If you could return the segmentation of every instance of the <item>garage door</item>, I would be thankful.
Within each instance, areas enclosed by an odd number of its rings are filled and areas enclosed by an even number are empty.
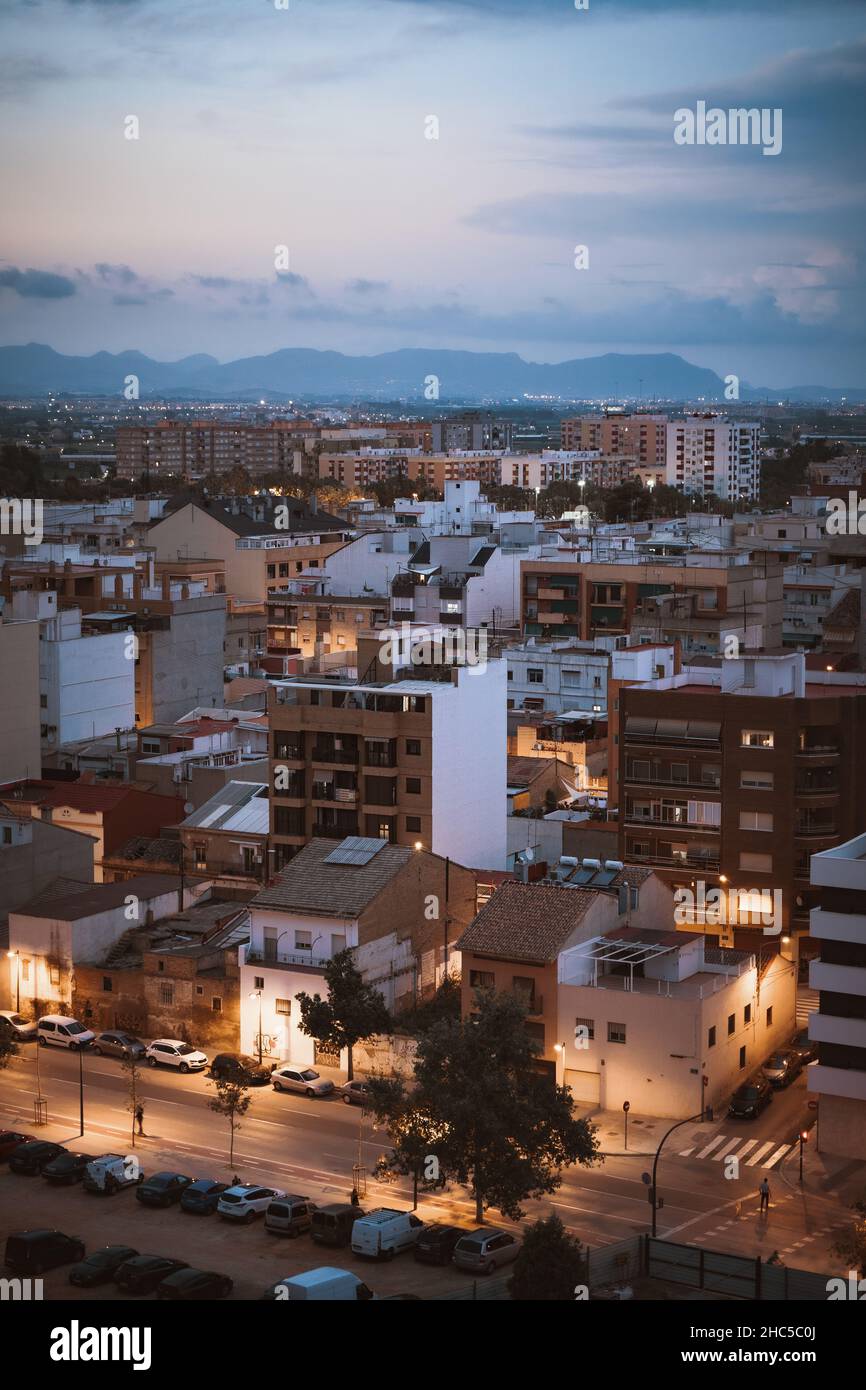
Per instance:
[[[600,1101],[600,1073],[567,1069],[565,1069],[565,1085],[571,1088],[573,1101],[577,1103],[598,1105]]]

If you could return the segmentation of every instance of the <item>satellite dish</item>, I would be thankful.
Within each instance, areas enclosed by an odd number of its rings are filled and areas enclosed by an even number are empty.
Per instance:
[[[195,808],[193,803],[189,801],[184,803],[183,811],[185,815],[191,815]]]
[[[524,850],[523,854],[525,861],[531,863],[534,859],[535,853],[534,848],[528,847]]]

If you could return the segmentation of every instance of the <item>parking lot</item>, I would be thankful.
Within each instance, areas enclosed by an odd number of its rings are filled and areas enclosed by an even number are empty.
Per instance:
[[[18,1176],[0,1167],[0,1231],[3,1241],[11,1231],[40,1227],[56,1228],[83,1240],[89,1253],[107,1244],[128,1244],[143,1254],[159,1254],[181,1259],[195,1267],[227,1274],[235,1281],[231,1299],[258,1299],[269,1285],[281,1278],[326,1264],[353,1271],[378,1294],[410,1293],[427,1299],[471,1284],[471,1276],[448,1267],[440,1268],[416,1263],[410,1251],[385,1264],[359,1259],[346,1250],[331,1249],[313,1242],[308,1233],[293,1240],[267,1233],[260,1218],[253,1225],[232,1224],[217,1217],[189,1215],[176,1206],[166,1209],[148,1208],[138,1201],[132,1188],[108,1198],[84,1192],[79,1185],[57,1188],[39,1177]],[[66,1266],[44,1274],[45,1299],[127,1299],[112,1283],[93,1289],[78,1289],[68,1283]]]

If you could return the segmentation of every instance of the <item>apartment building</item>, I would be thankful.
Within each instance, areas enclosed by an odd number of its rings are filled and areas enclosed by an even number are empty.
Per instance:
[[[774,932],[806,934],[816,895],[809,885],[810,856],[848,840],[866,821],[866,792],[857,768],[866,751],[866,676],[807,670],[802,652],[723,660],[718,668],[692,667],[668,678],[623,687],[619,696],[619,854],[630,862],[650,864],[675,887],[754,891],[779,894]],[[746,927],[735,908],[731,926]]]
[[[277,684],[269,700],[271,736],[271,849],[275,873],[311,838],[373,837],[409,847],[418,844],[434,853],[482,867],[504,868],[506,853],[506,673],[503,661],[490,658],[482,667],[452,664],[394,667],[380,664],[378,641],[359,642],[357,666],[361,680],[308,675]]]
[[[818,1045],[818,1059],[808,1070],[808,1090],[818,1097],[817,1151],[866,1161],[866,834],[860,834],[843,844],[814,854],[811,860],[811,882],[818,900],[811,913],[810,933],[819,950],[810,967],[810,985],[819,992],[819,1008],[809,1018],[809,1035]]]
[[[511,644],[503,651],[507,661],[508,709],[536,713],[545,712],[555,715],[574,714],[587,717],[604,717],[607,706],[607,688],[610,652],[592,642],[581,642],[575,639],[547,643],[531,638],[524,643]]]
[[[760,425],[756,422],[731,420],[708,412],[668,423],[666,430],[666,483],[688,494],[706,495],[712,493],[728,501],[755,500],[760,496]]]
[[[320,656],[344,655],[349,666],[355,664],[359,635],[388,625],[389,599],[377,596],[349,596],[326,592],[309,592],[317,588],[324,591],[324,580],[303,583],[304,594],[282,592],[270,594],[267,601],[267,653],[265,665],[270,675],[283,677],[298,673],[298,658],[308,661]]]
[[[355,452],[321,453],[318,460],[319,478],[334,481],[353,491],[362,491],[373,484],[398,478],[405,479],[410,491],[412,483],[421,481],[442,494],[448,481],[475,480],[488,485],[499,485],[502,474],[502,452],[474,451],[443,453],[424,453],[419,450],[363,449]]]
[[[0,595],[0,707],[4,713],[0,725],[0,782],[38,775],[41,770],[40,707],[40,630],[38,621],[12,621],[10,603]]]
[[[71,879],[84,883],[93,882],[94,841],[90,836],[25,815],[16,814],[5,807],[0,807],[0,918],[23,903],[33,899],[57,878]]]
[[[179,832],[183,850],[182,864],[185,873],[206,877],[217,891],[238,896],[249,895],[262,885],[267,875],[269,812],[267,783],[248,781],[227,781],[215,794],[180,823]]]
[[[134,481],[144,475],[156,486],[160,477],[203,477],[211,473],[226,474],[236,467],[243,467],[253,476],[279,471],[293,471],[296,451],[303,447],[304,433],[303,422],[277,420],[264,423],[233,421],[162,421],[147,425],[120,425],[117,429],[117,476]]]
[[[561,449],[566,451],[579,450],[597,450],[606,455],[623,455],[633,457],[639,465],[663,467],[666,459],[666,431],[669,418],[663,414],[610,414],[601,416],[582,416],[563,419],[561,423]]]
[[[520,608],[519,565],[527,551],[502,548],[485,537],[455,536],[431,536],[414,550],[404,571],[399,572],[391,582],[391,618],[393,622],[413,622],[434,627],[440,626],[470,628],[489,627],[497,632],[516,627]]]

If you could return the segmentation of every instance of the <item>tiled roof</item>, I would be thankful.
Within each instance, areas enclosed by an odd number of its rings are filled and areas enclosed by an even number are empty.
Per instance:
[[[596,892],[545,884],[523,884],[516,881],[501,884],[457,942],[458,949],[510,960],[539,963],[553,961],[570,934],[580,923],[597,898]]]
[[[860,621],[861,599],[859,590],[849,589],[823,620],[823,629],[826,635],[830,629],[858,629]]]
[[[105,858],[112,860],[119,860],[170,863],[180,863],[181,853],[181,840],[164,837],[151,838],[146,836],[134,836]]]
[[[264,889],[251,900],[249,907],[275,907],[317,915],[356,919],[385,887],[404,867],[416,852],[410,848],[387,843],[365,864],[328,864],[323,861],[337,848],[338,841],[316,837],[308,843],[279,874],[274,884]]]
[[[127,897],[131,895],[146,903],[157,897],[180,890],[181,877],[173,875],[146,874],[110,884],[72,884],[66,880],[66,887],[58,891],[56,882],[45,892],[15,909],[13,914],[57,919],[63,921],[75,921],[123,906]]]

